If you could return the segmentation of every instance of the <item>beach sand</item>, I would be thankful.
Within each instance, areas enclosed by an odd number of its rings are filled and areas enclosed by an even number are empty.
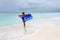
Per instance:
[[[50,27],[46,27],[42,30],[41,30],[32,36],[27,38],[23,38],[22,40],[60,40],[60,23],[58,24],[57,24],[54,26]]]
[[[54,20],[50,20],[50,19],[42,21],[43,22],[35,21],[36,23],[31,24],[27,25],[27,30],[28,31],[24,32],[22,25],[17,24],[4,26],[5,27],[1,26],[3,27],[0,27],[0,40],[60,40],[60,20],[59,22],[60,19],[56,19],[56,17]],[[29,25],[30,25],[30,26],[29,27]]]

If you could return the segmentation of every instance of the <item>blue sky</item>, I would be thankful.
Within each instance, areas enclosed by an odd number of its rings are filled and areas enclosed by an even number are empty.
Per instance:
[[[43,12],[48,11],[46,12],[50,11],[57,12],[55,11],[60,11],[60,0],[0,0],[0,12],[23,12],[21,11],[30,12]]]

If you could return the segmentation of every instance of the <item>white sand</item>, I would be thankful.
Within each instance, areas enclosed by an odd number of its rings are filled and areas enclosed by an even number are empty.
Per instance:
[[[0,25],[0,40],[60,40],[60,17],[58,18],[54,18],[48,19],[41,21],[40,20],[36,21],[37,20],[33,21],[35,23],[30,22],[26,23],[28,24],[27,27],[27,31],[25,32],[24,33],[23,26],[19,24],[11,25],[3,26],[1,27]]]
[[[60,24],[55,25],[53,28],[53,26],[51,27],[45,27],[44,30],[42,30],[38,32],[32,36],[27,38],[23,38],[22,40],[60,40]]]

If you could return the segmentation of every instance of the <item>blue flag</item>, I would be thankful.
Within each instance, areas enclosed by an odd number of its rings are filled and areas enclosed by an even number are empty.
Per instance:
[[[33,18],[31,14],[28,14],[22,17],[23,22],[29,21],[29,20]]]

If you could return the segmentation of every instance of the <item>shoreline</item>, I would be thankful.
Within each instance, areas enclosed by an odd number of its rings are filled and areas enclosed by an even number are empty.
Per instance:
[[[33,40],[33,39],[36,40],[37,39],[37,40],[44,40],[44,39],[40,39],[40,38],[45,38],[46,35],[48,36],[46,33],[50,34],[48,32],[50,32],[50,30],[53,31],[53,32],[57,30],[58,31],[58,28],[60,28],[60,27],[57,27],[57,26],[60,26],[60,21],[59,20],[60,20],[60,17],[59,18],[55,17],[54,19],[52,18],[51,19],[47,19],[40,21],[38,20],[38,21],[37,20],[35,21],[36,23],[34,23],[32,24],[32,23],[29,23],[29,24],[27,23],[28,25],[27,25],[27,29],[28,30],[26,34],[24,34],[23,25],[20,25],[20,24],[14,24],[14,25],[6,25],[6,26],[0,27],[0,40],[16,40],[17,39],[17,40],[28,40],[29,39],[29,40]],[[47,29],[49,29],[47,30]],[[47,31],[49,31],[47,32]],[[55,28],[55,29],[54,28]],[[57,28],[57,29],[56,28]],[[52,29],[52,30],[51,30]],[[54,30],[53,29],[54,29]],[[45,33],[45,34],[44,33]],[[51,35],[51,34],[50,35]],[[45,36],[44,36],[45,35]],[[60,37],[60,36],[59,36]],[[40,37],[40,38],[39,37]],[[48,38],[48,37],[47,38]],[[35,38],[35,39],[34,38]],[[39,38],[39,39],[38,38]]]
[[[49,21],[53,20],[57,20],[55,19],[60,20],[60,16],[55,17],[57,16],[49,18],[45,18],[34,20],[37,21],[37,20],[41,22],[42,21],[46,21],[47,19],[47,21],[51,20]],[[9,26],[13,24],[6,24],[4,25],[0,25],[0,27],[3,26]],[[17,25],[22,24],[23,25],[22,21],[21,23],[16,23],[12,25]],[[31,22],[33,23],[34,18]]]

